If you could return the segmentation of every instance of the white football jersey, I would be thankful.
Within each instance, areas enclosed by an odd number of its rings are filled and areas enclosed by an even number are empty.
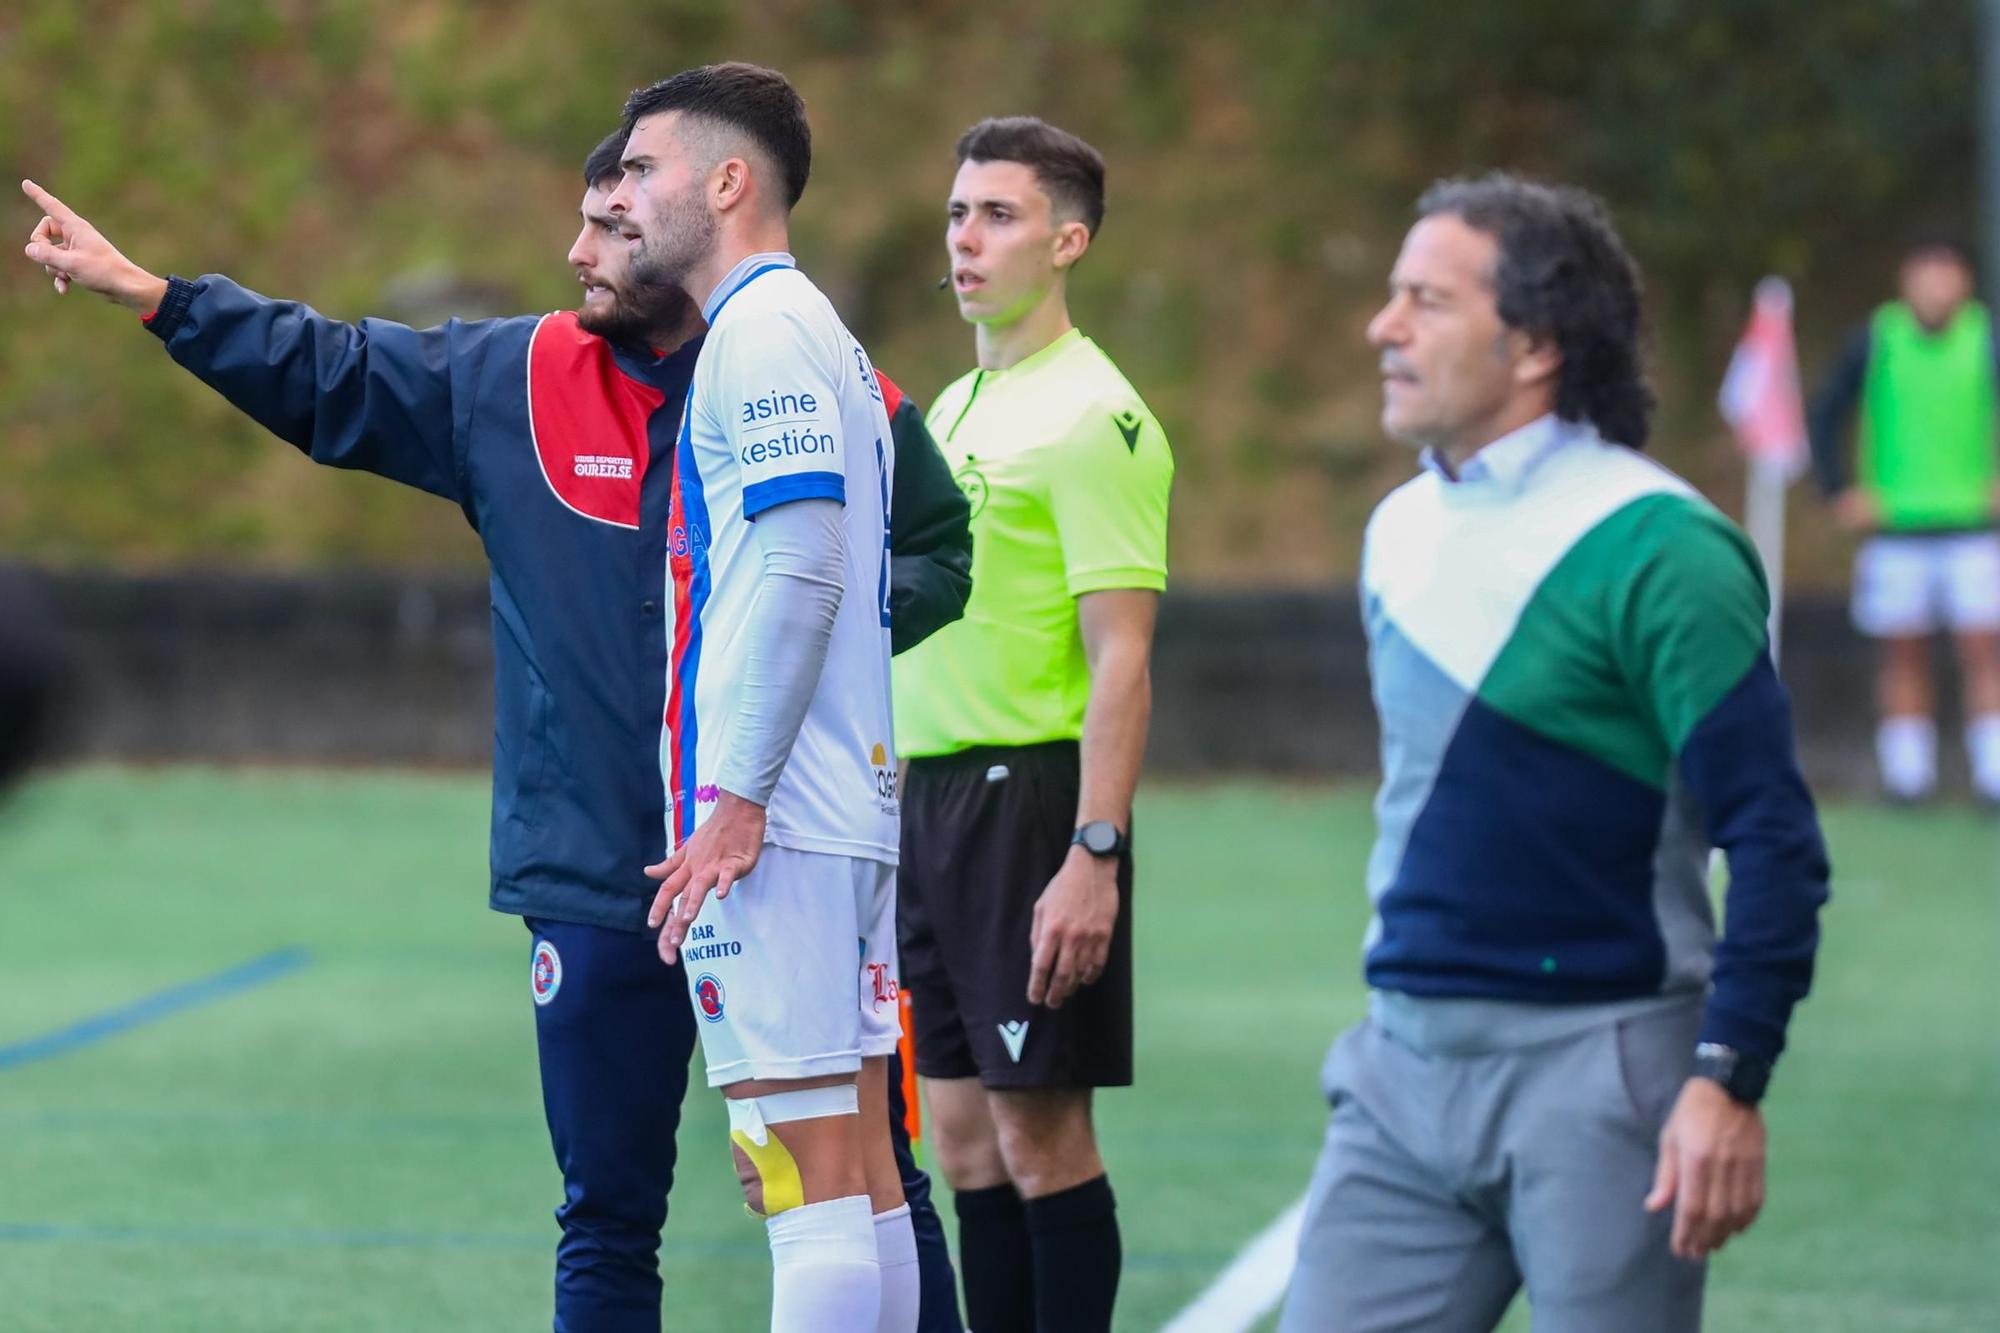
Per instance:
[[[759,254],[736,266],[703,310],[711,325],[696,365],[676,455],[668,534],[670,676],[661,750],[670,841],[677,846],[711,813],[741,672],[746,630],[764,568],[751,524],[762,511],[798,499],[831,498],[844,504],[843,594],[823,673],[768,809],[768,841],[779,846],[895,864],[899,845],[894,738],[891,723],[888,532],[893,443],[880,386],[865,353],[821,293],[786,254]]]

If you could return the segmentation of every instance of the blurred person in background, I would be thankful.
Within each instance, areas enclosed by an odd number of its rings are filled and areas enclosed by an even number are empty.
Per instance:
[[[1377,842],[1366,873],[1376,913],[1364,943],[1369,1015],[1334,1044],[1322,1073],[1331,1111],[1281,1328],[1291,1333],[1472,1333],[1493,1328],[1524,1284],[1537,1333],[1689,1333],[1700,1325],[1706,1257],[1752,1223],[1764,1199],[1765,1127],[1758,1107],[1794,1007],[1810,986],[1828,870],[1813,803],[1795,764],[1789,706],[1770,657],[1763,569],[1747,538],[1682,480],[1645,457],[1653,401],[1639,366],[1640,275],[1600,203],[1583,192],[1500,175],[1441,183],[1423,197],[1367,336],[1380,354],[1385,432],[1421,452],[1422,471],[1379,505],[1364,536],[1362,598],[1382,740]],[[1728,854],[1727,934],[1718,941],[1709,900],[1709,847]]]
[[[2000,805],[2000,531],[2000,454],[1996,454],[1996,345],[1988,309],[1974,298],[1974,270],[1968,253],[1951,239],[1922,238],[1906,249],[1898,274],[1899,294],[1850,335],[1812,406],[1809,428],[1816,479],[1843,527],[1865,536],[1853,569],[1852,616],[1857,629],[1882,643],[1877,682],[1877,757],[1885,793],[1895,801],[1917,801],[1932,795],[1937,779],[1937,731],[1930,642],[1939,628],[1949,630],[1957,648],[1966,714],[1965,738],[1975,792],[1988,805]],[[1843,454],[1841,436],[1859,404],[1857,463],[1851,471]]]
[[[1150,659],[1158,598],[1164,587],[1172,455],[1161,424],[1102,349],[1072,324],[1066,299],[1070,272],[1087,252],[1104,218],[1104,160],[1087,142],[1032,117],[1006,117],[976,124],[957,143],[958,170],[946,207],[950,286],[975,335],[977,367],[941,392],[928,417],[973,500],[974,590],[964,618],[898,662],[895,678],[896,739],[907,760],[899,912],[904,984],[912,993],[918,1073],[924,1078],[938,1165],[956,1193],[968,1320],[981,1333],[1099,1333],[1110,1326],[1120,1277],[1121,1243],[1115,1201],[1092,1121],[1094,1089],[1133,1083],[1132,809],[1150,721]]]
[[[644,875],[666,827],[656,720],[664,714],[668,654],[661,605],[668,492],[681,413],[705,324],[680,291],[632,283],[626,239],[605,205],[621,178],[622,128],[603,140],[585,161],[580,231],[567,257],[584,290],[577,310],[415,329],[381,320],[335,322],[298,303],[266,299],[221,276],[161,279],[130,262],[54,195],[23,182],[45,215],[26,249],[64,291],[76,284],[137,312],[177,362],[315,462],[372,472],[454,501],[478,532],[492,569],[496,720],[490,905],[523,918],[531,934],[531,981],[545,1112],[565,1191],[555,1279],[555,1327],[568,1333],[657,1333],[663,1300],[656,1259],[676,1160],[675,1134],[696,1036],[683,968],[663,966],[644,919],[655,888]],[[911,402],[885,381],[897,446],[890,538],[893,645],[899,652],[961,614],[970,583],[968,507]],[[895,1105],[891,1121],[920,1256],[923,1330],[960,1328],[949,1250]]]
[[[59,671],[55,628],[23,575],[0,568],[0,795],[4,795],[40,751],[53,707]]]

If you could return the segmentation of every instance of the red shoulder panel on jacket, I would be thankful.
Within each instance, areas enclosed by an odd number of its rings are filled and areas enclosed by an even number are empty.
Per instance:
[[[874,372],[881,386],[886,414],[893,419],[904,400],[905,396],[898,386],[885,374],[878,369]]]
[[[581,329],[572,310],[545,316],[537,326],[529,347],[527,394],[532,437],[544,477],[556,497],[570,510],[592,520],[636,530],[639,524],[641,485],[650,454],[647,433],[648,420],[665,399],[661,390],[628,377],[617,368],[608,342]]]

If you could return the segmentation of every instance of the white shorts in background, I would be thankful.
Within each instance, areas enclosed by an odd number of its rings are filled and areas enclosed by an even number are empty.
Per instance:
[[[1851,612],[1856,628],[1873,637],[1899,638],[1926,635],[1942,628],[1960,632],[2000,631],[2000,532],[1944,535],[1876,536],[1865,542],[1857,554]]]
[[[873,861],[766,845],[751,875],[733,886],[727,899],[708,898],[681,949],[711,1087],[752,1079],[797,1079],[858,1071],[863,1057],[888,1055],[901,1035],[895,913],[895,866]]]

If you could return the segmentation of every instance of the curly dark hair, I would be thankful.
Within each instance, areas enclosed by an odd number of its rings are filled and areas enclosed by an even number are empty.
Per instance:
[[[1567,421],[1589,420],[1603,438],[1638,450],[1646,446],[1655,399],[1640,364],[1643,321],[1640,272],[1600,200],[1580,188],[1544,184],[1501,171],[1478,178],[1441,181],[1425,192],[1416,206],[1420,218],[1447,214],[1496,239],[1500,255],[1491,278],[1499,317],[1508,327],[1553,338],[1563,358],[1556,385],[1556,415]]]

